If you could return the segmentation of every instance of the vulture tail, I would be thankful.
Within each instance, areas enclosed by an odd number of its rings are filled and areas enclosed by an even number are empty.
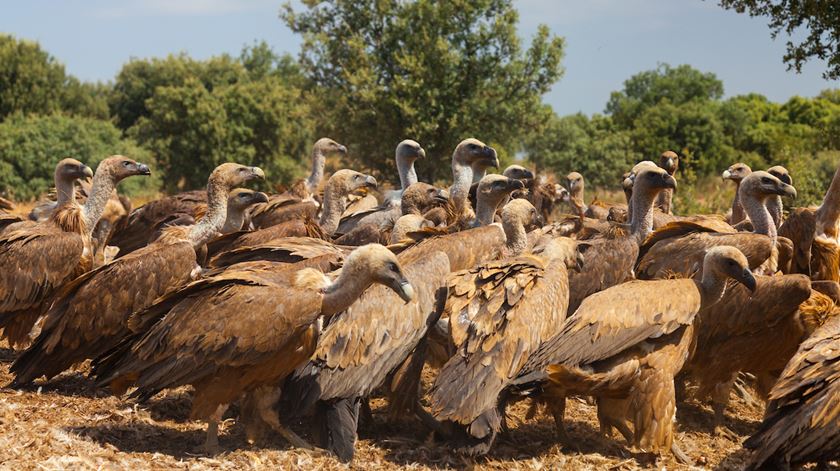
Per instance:
[[[15,375],[14,380],[7,387],[15,389],[28,385],[41,376],[45,376],[48,380],[60,373],[67,368],[60,357],[60,351],[55,351],[51,353],[46,353],[44,346],[45,340],[43,336],[39,336],[39,338],[16,359],[10,368],[10,373]]]
[[[316,408],[314,426],[314,432],[320,446],[336,455],[341,462],[348,463],[353,459],[355,443],[357,437],[356,433],[361,402],[361,398],[344,399],[328,402],[319,402]]]

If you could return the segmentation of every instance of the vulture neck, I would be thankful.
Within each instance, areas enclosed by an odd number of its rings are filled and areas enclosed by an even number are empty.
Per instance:
[[[585,205],[582,191],[576,191],[574,195],[570,195],[569,201],[575,212],[580,218],[583,218],[585,213]]]
[[[765,205],[766,198],[760,198],[754,195],[746,193],[739,193],[739,198],[743,207],[753,226],[754,233],[767,235],[775,240],[777,235],[776,228],[770,213]]]
[[[359,273],[352,267],[345,266],[338,278],[325,289],[322,304],[322,314],[328,318],[337,313],[344,311],[357,300],[372,283],[367,276]]]
[[[317,149],[313,149],[312,158],[312,169],[310,174],[306,181],[306,186],[309,193],[312,194],[316,191],[323,179],[326,156],[324,154],[321,149],[315,148]]]
[[[450,197],[455,207],[456,211],[459,216],[466,212],[470,187],[473,179],[473,171],[470,166],[461,164],[460,162],[453,162],[453,184],[450,189]]]
[[[719,301],[723,295],[726,287],[726,278],[722,277],[704,263],[702,279],[699,284],[701,299],[701,307],[706,307]]]
[[[482,169],[479,171],[475,171],[475,169],[471,169],[473,173],[472,175],[472,179],[471,184],[475,184],[480,182],[481,179],[485,176],[486,176],[486,169]]]
[[[840,218],[840,168],[838,168],[821,205],[817,208],[816,213],[817,228],[818,234],[824,234],[836,238],[838,237],[837,229],[838,221]]]
[[[774,227],[778,230],[782,222],[783,210],[783,204],[781,196],[774,195],[769,197],[766,201],[766,207],[771,217],[774,224]]]
[[[208,203],[206,215],[198,222],[189,228],[188,238],[196,249],[215,237],[225,224],[227,213],[228,194],[227,187],[212,180],[208,183],[207,192]]]
[[[502,225],[506,239],[506,248],[509,256],[518,256],[524,252],[528,244],[528,240],[524,225],[514,218],[505,217],[502,221]]]
[[[347,205],[345,196],[337,185],[330,185],[329,181],[324,191],[323,211],[321,216],[320,223],[321,228],[330,236],[337,230],[341,217],[345,210]]]
[[[745,215],[743,207],[740,202],[739,196],[740,180],[736,184],[736,189],[732,204],[731,213],[731,224],[733,225],[739,223],[745,219]]]
[[[407,158],[402,156],[397,156],[396,159],[400,180],[402,190],[404,190],[410,185],[418,182],[416,171],[414,167],[414,159]]]
[[[673,192],[670,188],[666,188],[657,195],[655,207],[660,209],[667,214],[671,214],[671,205]]]
[[[226,210],[227,212],[223,227],[221,229],[221,234],[227,234],[241,230],[245,220],[245,208],[229,205],[228,205]]]
[[[653,227],[653,208],[657,192],[647,192],[645,188],[634,188],[631,198],[632,206],[632,212],[630,216],[630,232],[637,240],[640,243],[645,240],[652,231]]]
[[[107,169],[103,171],[97,171],[93,179],[91,190],[87,200],[82,210],[82,216],[86,226],[87,236],[91,236],[96,225],[103,213],[108,200],[115,189],[117,183]]]
[[[485,226],[493,223],[497,208],[498,201],[488,201],[488,198],[479,196],[478,195],[476,205],[476,219],[479,226]]]
[[[56,196],[56,207],[61,206],[69,202],[75,202],[75,179],[71,178],[61,178],[57,174],[55,178]]]

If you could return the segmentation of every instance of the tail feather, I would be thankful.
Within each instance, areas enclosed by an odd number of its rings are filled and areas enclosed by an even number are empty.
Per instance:
[[[333,402],[319,402],[316,409],[315,420],[315,434],[321,447],[328,450],[336,455],[340,461],[347,463],[353,460],[355,444],[357,437],[357,428],[361,399],[356,397],[349,399],[343,399]]]

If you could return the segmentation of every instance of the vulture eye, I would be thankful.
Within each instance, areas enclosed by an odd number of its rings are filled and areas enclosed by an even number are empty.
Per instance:
[[[772,183],[772,180],[770,178],[766,177],[762,177],[761,182],[762,180],[762,183],[768,184]]]
[[[361,175],[357,174],[355,176],[354,174],[354,179],[359,180],[361,177]]]
[[[474,144],[469,144],[468,147],[469,149],[473,150],[477,148],[478,147]]]
[[[129,167],[131,163],[130,161],[123,161],[122,163],[124,167]]]
[[[391,261],[388,265],[388,269],[394,272],[400,273],[399,272],[399,270],[396,264],[392,262]]]

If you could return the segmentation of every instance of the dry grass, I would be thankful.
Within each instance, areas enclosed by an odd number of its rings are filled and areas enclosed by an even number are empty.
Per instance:
[[[159,396],[143,407],[108,395],[105,391],[95,390],[84,376],[86,368],[63,374],[35,391],[0,390],[0,469],[265,469],[271,467],[283,469],[329,469],[348,468],[329,456],[314,456],[290,449],[278,436],[272,436],[260,446],[246,444],[243,427],[235,421],[233,408],[220,428],[221,454],[209,458],[198,451],[204,437],[204,423],[188,421],[190,391],[184,388]],[[568,427],[573,443],[565,446],[558,444],[554,434],[553,421],[541,412],[532,420],[525,420],[528,403],[524,401],[511,407],[511,436],[500,439],[489,457],[469,461],[451,453],[413,420],[406,419],[390,425],[384,421],[385,400],[377,398],[372,401],[375,424],[361,425],[356,458],[351,468],[368,469],[429,469],[452,468],[497,469],[606,469],[621,470],[653,468],[690,469],[667,458],[656,464],[649,456],[629,450],[620,439],[606,439],[599,435],[593,407],[580,400],[570,400],[567,412]],[[738,469],[741,459],[740,442],[755,429],[761,416],[761,406],[748,404],[734,398],[725,423],[738,439],[711,435],[711,409],[692,400],[680,406],[678,439],[684,451],[702,468]],[[8,366],[16,355],[10,350],[0,347],[0,384],[9,383]],[[297,431],[306,436],[304,427],[296,426]],[[424,379],[427,384],[432,379],[428,372]]]

